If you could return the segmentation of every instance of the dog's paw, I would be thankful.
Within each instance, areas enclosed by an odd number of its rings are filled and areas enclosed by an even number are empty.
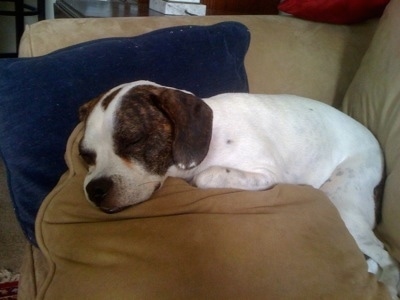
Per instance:
[[[387,287],[392,298],[397,300],[399,295],[400,274],[399,269],[397,263],[393,264],[382,268],[381,269],[378,276],[378,280],[384,283]]]
[[[370,258],[369,257],[366,261],[368,266],[368,272],[373,274],[377,275],[380,270],[380,268],[377,262],[376,262]]]
[[[195,185],[200,188],[231,188],[247,190],[264,190],[269,188],[276,183],[275,181],[265,174],[263,174],[248,172],[243,171],[232,168],[213,166],[196,175],[193,179]]]

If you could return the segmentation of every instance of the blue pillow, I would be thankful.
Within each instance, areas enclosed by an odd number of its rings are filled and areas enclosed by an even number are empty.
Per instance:
[[[31,243],[36,244],[34,229],[35,218],[41,202],[56,184],[59,178],[67,169],[63,158],[66,142],[71,132],[78,122],[78,109],[80,105],[113,87],[120,84],[141,79],[154,81],[161,84],[191,91],[202,98],[225,92],[248,92],[248,85],[244,65],[244,58],[250,42],[250,33],[244,25],[234,22],[224,22],[210,26],[182,26],[163,29],[132,38],[111,38],[92,41],[59,50],[44,56],[32,58],[0,59],[0,153],[6,165],[10,193],[18,219],[25,234]]]

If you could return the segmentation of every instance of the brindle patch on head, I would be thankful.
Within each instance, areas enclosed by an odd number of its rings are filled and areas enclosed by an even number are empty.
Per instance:
[[[101,106],[105,111],[111,102],[120,91],[122,88],[122,87],[115,90],[106,96],[102,101]]]
[[[148,86],[139,86],[133,88],[124,95],[116,112],[113,137],[115,153],[123,159],[126,160],[134,159],[140,162],[150,172],[160,175],[164,175],[169,167],[173,164],[172,155],[172,145],[173,141],[172,132],[172,126],[169,119],[153,104],[152,97],[156,97],[152,87]]]
[[[92,111],[99,101],[101,101],[101,103],[103,110],[106,110],[109,105],[111,102],[122,88],[119,88],[112,92],[108,95],[104,97],[104,93],[82,105],[79,109],[79,115],[80,121],[86,121]]]
[[[101,95],[89,101],[82,105],[79,109],[79,117],[80,121],[85,122],[96,105],[101,99],[103,95]]]

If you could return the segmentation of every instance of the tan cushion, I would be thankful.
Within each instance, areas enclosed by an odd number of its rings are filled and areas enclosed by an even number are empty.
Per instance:
[[[48,276],[48,271],[49,266],[45,258],[40,250],[36,247],[27,242],[26,243],[25,252],[19,269],[21,276],[18,285],[18,299],[27,300],[32,300],[36,299],[38,289],[42,286]]]
[[[137,35],[161,28],[186,24],[201,25],[209,25],[224,21],[237,21],[243,23],[249,28],[251,35],[251,43],[245,62],[249,80],[250,89],[251,93],[266,93],[270,94],[279,93],[294,94],[319,100],[339,107],[350,82],[358,68],[362,57],[367,48],[377,23],[376,20],[351,26],[341,26],[304,21],[290,17],[266,15],[264,16],[217,16],[195,17],[151,17],[119,18],[75,19],[65,19],[47,20],[28,26],[21,43],[20,50],[20,56],[39,56],[58,49],[85,41],[101,38],[119,36],[132,36]]]
[[[77,146],[83,132],[80,124],[71,136],[67,147],[66,158],[69,169],[52,193],[46,198],[37,217],[36,232],[40,248],[49,263],[49,271],[45,282],[39,289],[39,299],[160,299],[381,299],[388,299],[386,288],[367,272],[365,260],[340,218],[336,210],[322,192],[306,186],[279,185],[269,191],[255,192],[221,189],[204,190],[195,188],[180,179],[169,178],[163,187],[150,200],[113,215],[104,214],[85,200],[82,187],[86,169],[78,154]]]
[[[380,142],[384,150],[386,161],[386,169],[387,177],[384,191],[383,212],[383,219],[378,228],[379,233],[386,243],[391,253],[400,262],[400,36],[399,32],[400,24],[400,0],[392,0],[388,6],[381,19],[375,35],[358,71],[346,95],[344,106],[345,111],[371,129]]]

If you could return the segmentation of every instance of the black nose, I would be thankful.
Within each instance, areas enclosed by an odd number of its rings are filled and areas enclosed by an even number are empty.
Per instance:
[[[113,181],[109,178],[103,177],[95,179],[94,179],[88,183],[86,187],[86,191],[90,201],[91,201],[98,206],[101,206],[106,197],[110,192],[113,185]]]

